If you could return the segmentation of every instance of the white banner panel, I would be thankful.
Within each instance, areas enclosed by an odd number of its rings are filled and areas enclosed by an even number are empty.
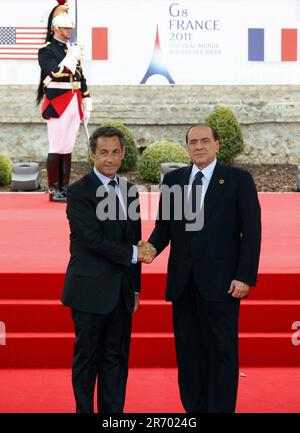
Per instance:
[[[77,31],[78,43],[84,45],[85,52],[84,71],[90,84],[114,84],[118,85],[143,84],[201,84],[216,85],[287,84],[300,84],[299,66],[300,52],[300,4],[298,0],[183,0],[179,1],[159,0],[79,0],[70,0],[72,16],[77,23]],[[39,79],[39,68],[36,60],[23,60],[34,52],[32,44],[17,52],[21,45],[23,27],[29,32],[26,37],[32,37],[32,33],[41,31],[46,24],[49,12],[57,2],[49,0],[0,0],[1,9],[8,12],[0,15],[0,84],[37,84]],[[8,60],[11,46],[14,42],[17,54],[24,53],[18,60]],[[34,39],[26,42],[30,44],[35,43]],[[75,17],[76,4],[78,13]]]

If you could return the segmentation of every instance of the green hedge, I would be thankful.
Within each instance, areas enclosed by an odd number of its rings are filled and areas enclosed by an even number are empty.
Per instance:
[[[218,158],[224,162],[232,162],[233,158],[244,149],[244,145],[242,133],[239,122],[236,117],[234,113],[229,109],[225,107],[218,107],[213,110],[205,119],[205,123],[214,128],[217,132],[219,138],[220,146],[220,150],[218,154]]]
[[[137,148],[132,134],[128,127],[126,127],[123,123],[116,121],[107,121],[98,126],[100,127],[107,126],[111,126],[116,128],[122,131],[125,137],[125,157],[121,165],[120,171],[127,171],[136,168],[137,162]]]
[[[144,180],[155,182],[160,182],[160,164],[168,162],[185,163],[189,164],[190,160],[187,152],[180,144],[170,141],[156,141],[149,145],[144,151],[140,159],[138,167],[141,178]]]
[[[3,186],[9,185],[11,182],[11,177],[13,164],[10,158],[9,157],[2,154],[0,154],[0,185]]]

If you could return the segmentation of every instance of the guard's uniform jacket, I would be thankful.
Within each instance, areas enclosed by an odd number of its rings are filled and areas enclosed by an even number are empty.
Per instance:
[[[45,94],[42,109],[42,115],[45,119],[54,118],[59,118],[67,107],[76,91],[79,109],[81,119],[83,118],[82,103],[82,98],[90,96],[85,77],[83,76],[81,64],[78,63],[75,75],[67,68],[63,66],[59,67],[59,65],[66,55],[67,51],[67,45],[53,38],[51,42],[47,44],[39,50],[38,55],[39,64],[42,71],[42,79],[45,85],[44,90]]]

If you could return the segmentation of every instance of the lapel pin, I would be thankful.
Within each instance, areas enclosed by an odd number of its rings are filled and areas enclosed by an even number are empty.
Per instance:
[[[219,179],[219,184],[222,184],[220,185],[224,184],[225,180],[224,182],[224,179]]]

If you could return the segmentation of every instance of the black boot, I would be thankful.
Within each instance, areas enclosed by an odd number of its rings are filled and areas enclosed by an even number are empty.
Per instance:
[[[59,178],[60,190],[61,194],[65,197],[67,196],[67,190],[69,186],[71,167],[71,158],[72,154],[70,153],[68,154],[61,154],[60,157]]]
[[[48,153],[47,164],[48,183],[49,191],[49,199],[50,201],[59,202],[66,202],[66,198],[62,195],[60,191],[59,180],[59,166],[60,154],[54,153]]]

